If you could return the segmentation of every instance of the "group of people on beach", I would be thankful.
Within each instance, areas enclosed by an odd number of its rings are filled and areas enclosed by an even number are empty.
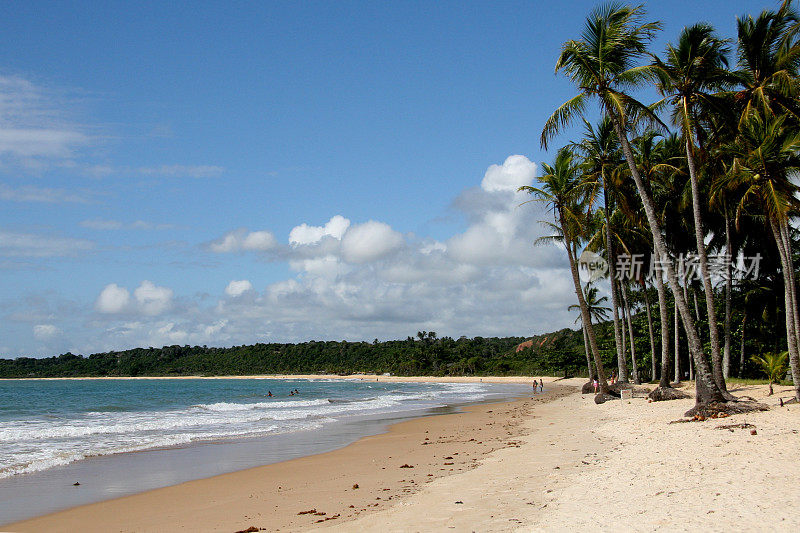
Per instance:
[[[537,387],[539,388],[539,392],[542,392],[544,387],[543,379],[540,378],[538,384],[536,379],[533,380],[533,384],[532,385],[534,394],[535,393],[537,392]]]
[[[617,380],[616,373],[612,373],[609,379],[609,384],[612,385],[616,384]],[[599,382],[596,376],[593,380],[594,393],[595,392],[596,394],[599,390]]]

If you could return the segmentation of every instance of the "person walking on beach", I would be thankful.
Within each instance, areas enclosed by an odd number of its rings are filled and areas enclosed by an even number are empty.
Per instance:
[[[593,383],[594,391],[596,394],[598,391],[598,381],[595,377],[595,379],[593,379]]]
[[[544,385],[543,380],[543,378],[540,378],[540,392],[543,392]]]

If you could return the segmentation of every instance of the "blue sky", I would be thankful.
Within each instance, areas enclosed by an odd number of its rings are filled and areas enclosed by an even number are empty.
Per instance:
[[[0,8],[0,327],[0,356],[84,353],[144,345],[185,344],[231,345],[261,341],[398,338],[426,329],[449,335],[526,335],[572,325],[570,284],[564,258],[557,249],[533,248],[543,214],[511,191],[532,180],[539,162],[549,158],[537,145],[541,126],[552,110],[574,93],[570,84],[552,71],[561,43],[577,34],[594,2],[191,2],[4,2]],[[771,2],[648,2],[648,14],[666,25],[652,49],[657,52],[686,25],[701,20],[712,22],[723,36],[734,37],[735,15],[759,12]]]

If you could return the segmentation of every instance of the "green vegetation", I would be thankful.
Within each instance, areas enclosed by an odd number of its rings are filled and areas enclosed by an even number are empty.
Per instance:
[[[586,370],[580,333],[567,329],[552,334],[533,337],[533,348],[515,352],[517,345],[527,339],[521,337],[457,339],[446,337],[439,338],[434,332],[419,332],[416,337],[403,340],[381,342],[313,341],[296,344],[261,344],[224,348],[169,346],[93,354],[87,357],[69,353],[54,357],[38,359],[34,358],[0,359],[0,378],[38,377],[121,376],[220,375],[236,375],[282,373],[390,373],[401,375],[486,375],[525,374],[564,375]]]
[[[767,353],[760,356],[752,356],[750,360],[759,365],[761,372],[767,376],[769,383],[770,396],[773,394],[773,383],[780,382],[781,377],[785,375],[787,368],[787,361],[788,351],[781,353]]]

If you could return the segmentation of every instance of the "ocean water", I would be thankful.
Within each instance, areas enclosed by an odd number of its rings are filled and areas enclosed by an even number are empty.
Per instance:
[[[380,417],[502,397],[520,391],[520,387],[482,383],[390,383],[361,380],[185,379],[119,380],[0,381],[0,479],[29,474],[76,462],[86,458],[214,441],[259,437],[297,432],[312,432],[328,425],[367,415]],[[299,394],[289,395],[296,388]]]
[[[392,423],[423,415],[454,412],[463,404],[512,398],[531,393],[528,385],[477,383],[466,384],[377,382],[357,379],[349,380],[204,379],[0,381],[0,525],[72,507],[229,472],[332,450],[346,445],[365,435],[378,434]],[[299,395],[288,394],[297,388]]]

